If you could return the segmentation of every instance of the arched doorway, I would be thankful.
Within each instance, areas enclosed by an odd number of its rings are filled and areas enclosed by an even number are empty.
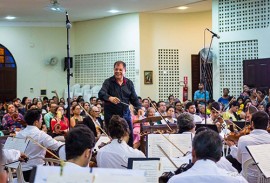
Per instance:
[[[17,70],[16,63],[13,56],[9,50],[4,46],[1,43],[0,46],[0,100],[2,101],[13,100],[17,95]]]

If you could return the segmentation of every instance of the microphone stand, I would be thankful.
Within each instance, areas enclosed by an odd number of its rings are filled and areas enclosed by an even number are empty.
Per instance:
[[[68,19],[68,14],[66,11],[66,21],[67,37],[67,82],[68,94],[68,98],[67,103],[68,101],[67,113],[67,117],[69,121],[69,129],[70,127],[70,99],[71,101],[70,96],[70,77],[73,77],[73,73],[70,73],[70,36],[69,31],[71,27],[71,24]]]
[[[206,59],[204,62],[203,66],[204,66],[203,72],[204,86],[204,92],[205,108],[205,126],[207,123],[207,104],[206,97],[207,89],[206,91],[207,86],[207,82],[206,67],[208,62],[210,50],[212,46],[212,42],[214,37],[216,36],[214,35],[212,35],[210,44]]]

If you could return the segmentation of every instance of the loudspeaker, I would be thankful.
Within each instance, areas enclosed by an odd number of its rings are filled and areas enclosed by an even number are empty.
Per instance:
[[[64,62],[64,70],[65,72],[68,66],[68,59],[69,58],[65,57]],[[73,68],[73,57],[70,57],[70,68]]]

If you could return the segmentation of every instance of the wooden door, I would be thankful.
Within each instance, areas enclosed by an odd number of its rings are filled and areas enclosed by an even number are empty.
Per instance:
[[[198,85],[200,82],[200,55],[191,55],[191,65],[192,81],[192,101],[194,97],[194,93],[197,89],[198,91]]]
[[[17,87],[16,89],[17,83],[17,73],[16,64],[14,59],[12,55],[9,50],[2,45],[0,43],[0,100],[3,101],[9,101],[14,99],[15,97],[16,99],[17,91]]]
[[[270,79],[269,75],[270,71],[270,58],[267,58],[265,59],[248,60],[244,60],[243,63],[243,80],[244,84],[249,85],[247,86],[255,87],[259,89],[265,90],[269,88],[270,86]]]

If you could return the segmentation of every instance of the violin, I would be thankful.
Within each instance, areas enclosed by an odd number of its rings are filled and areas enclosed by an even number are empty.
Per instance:
[[[19,113],[16,113],[16,112],[12,114],[11,117],[13,121],[18,122],[25,128],[27,125],[28,124],[19,117]]]
[[[252,125],[246,125],[243,129],[237,132],[230,132],[228,136],[224,138],[226,139],[225,140],[233,141],[233,142],[237,143],[240,137],[246,135],[250,134],[250,132],[254,129],[250,126]]]

